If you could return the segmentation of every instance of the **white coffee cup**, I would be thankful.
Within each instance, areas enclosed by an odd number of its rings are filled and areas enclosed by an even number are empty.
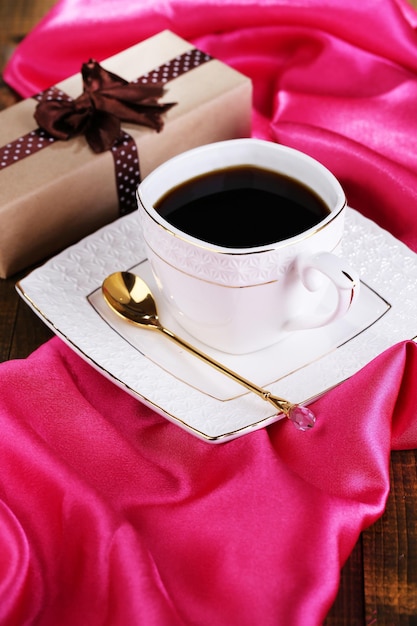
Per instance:
[[[187,151],[167,161],[152,172],[141,182],[137,190],[138,208],[148,258],[161,295],[178,322],[190,335],[209,346],[228,353],[241,354],[265,348],[277,342],[285,333],[325,326],[344,316],[357,298],[360,285],[358,275],[337,253],[343,235],[346,200],[344,192],[336,177],[318,161],[299,151],[271,142],[249,138],[213,143]],[[211,243],[186,233],[171,224],[155,207],[166,194],[189,180],[212,171],[244,165],[253,166],[291,177],[314,191],[327,206],[329,212],[315,225],[288,238],[256,246],[235,248]],[[252,220],[258,219],[258,210],[248,208]]]

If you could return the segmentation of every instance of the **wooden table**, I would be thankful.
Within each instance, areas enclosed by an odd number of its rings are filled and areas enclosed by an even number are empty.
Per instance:
[[[391,456],[391,490],[385,513],[380,520],[362,534],[342,572],[340,589],[337,599],[326,620],[325,626],[417,626],[417,450],[393,452]],[[15,282],[22,276],[15,276],[7,280],[0,280],[0,361],[25,357],[52,336],[51,332],[18,296],[15,290]],[[54,3],[54,0],[0,0],[0,61],[3,66],[12,49]],[[16,96],[0,80],[0,109],[16,101]],[[417,7],[417,0],[413,0],[412,4]]]

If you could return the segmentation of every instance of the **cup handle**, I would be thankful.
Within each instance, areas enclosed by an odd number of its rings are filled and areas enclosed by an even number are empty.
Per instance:
[[[356,271],[349,267],[345,260],[329,252],[321,252],[313,255],[302,255],[296,259],[295,271],[304,288],[311,292],[316,292],[329,286],[329,280],[334,289],[336,302],[330,311],[318,310],[292,316],[284,327],[288,330],[310,329],[324,326],[345,315],[352,305],[358,298],[360,287],[360,278]]]

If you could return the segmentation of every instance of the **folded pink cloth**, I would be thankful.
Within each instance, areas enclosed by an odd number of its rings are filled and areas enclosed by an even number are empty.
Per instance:
[[[10,625],[72,626],[76,624],[124,626],[132,624],[163,626],[320,626],[337,594],[340,570],[362,531],[383,513],[389,487],[389,451],[417,446],[417,347],[412,341],[396,344],[313,405],[319,420],[312,432],[300,433],[286,420],[226,444],[213,446],[195,439],[110,383],[55,337],[25,360],[0,364],[1,475],[0,482],[0,623]],[[417,56],[416,13],[402,0],[363,0],[357,4],[339,0],[155,0],[151,3],[144,0],[61,0],[19,47],[4,72],[7,82],[23,95],[29,95],[75,72],[90,56],[100,60],[167,27],[251,77],[254,83],[253,135],[297,147],[320,159],[341,179],[350,204],[417,250],[417,115]]]

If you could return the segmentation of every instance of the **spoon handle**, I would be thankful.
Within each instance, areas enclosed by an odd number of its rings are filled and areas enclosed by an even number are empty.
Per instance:
[[[273,395],[271,392],[260,387],[235,372],[189,343],[162,325],[157,327],[164,335],[204,362],[208,364],[254,393],[264,400],[272,404],[277,411],[286,415],[296,426],[299,430],[306,430],[313,427],[315,420],[315,416],[310,410],[305,407],[293,404],[283,398]]]

